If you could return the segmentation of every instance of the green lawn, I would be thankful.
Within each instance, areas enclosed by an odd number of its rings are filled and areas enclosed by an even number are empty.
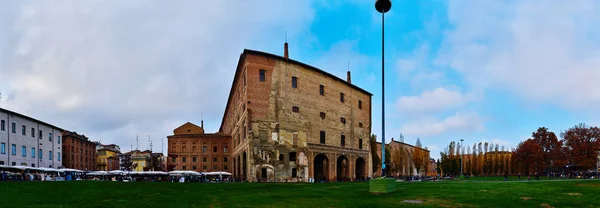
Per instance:
[[[205,184],[193,183],[146,183],[142,182],[132,183],[90,181],[68,182],[0,182],[0,207],[179,207],[401,207],[538,207],[542,206],[565,207],[600,207],[600,180],[558,181],[509,182],[472,180],[467,181],[431,182],[397,183],[397,191],[390,194],[373,195],[369,193],[367,183],[286,184],[264,183]],[[407,204],[402,201],[411,199],[422,200],[422,204]]]

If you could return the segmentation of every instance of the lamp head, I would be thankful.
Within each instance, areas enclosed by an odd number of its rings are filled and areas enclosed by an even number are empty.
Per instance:
[[[375,7],[377,11],[381,13],[385,13],[389,11],[391,8],[391,1],[389,0],[376,0]]]

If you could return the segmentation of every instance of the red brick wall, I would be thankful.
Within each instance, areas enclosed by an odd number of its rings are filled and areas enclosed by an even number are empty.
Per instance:
[[[96,149],[95,151],[96,144],[92,142],[77,138],[75,138],[79,136],[74,136],[70,134],[63,134],[62,144],[63,152],[62,159],[63,167],[68,168],[83,170],[96,170],[95,158],[96,160]],[[117,164],[118,167],[118,161]]]

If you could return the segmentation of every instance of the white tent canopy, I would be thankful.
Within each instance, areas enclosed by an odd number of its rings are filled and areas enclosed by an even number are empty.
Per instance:
[[[86,175],[93,175],[91,176],[102,175],[108,175],[108,172],[104,171],[96,171],[94,172],[89,173]]]
[[[219,172],[210,172],[205,174],[208,175],[212,175],[210,176],[219,175],[230,176],[233,174],[226,172],[221,171]]]
[[[171,171],[167,173],[170,175],[200,175],[202,174],[194,171]]]

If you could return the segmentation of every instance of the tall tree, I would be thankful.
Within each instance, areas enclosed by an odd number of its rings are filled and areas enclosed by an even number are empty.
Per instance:
[[[393,148],[392,155],[392,161],[393,171],[401,175],[405,175],[404,174],[405,154],[404,147],[401,147],[397,148]]]
[[[520,143],[516,151],[515,158],[519,167],[524,173],[529,174],[535,172],[541,172],[546,167],[543,158],[543,151],[540,145],[532,139],[529,139]]]
[[[414,148],[413,150],[413,154],[412,161],[417,172],[417,174],[421,173],[424,166],[424,150],[423,150],[420,148]]]
[[[564,165],[565,156],[562,152],[562,144],[558,139],[554,132],[548,131],[548,128],[544,127],[540,127],[537,131],[532,133],[532,138],[535,142],[539,144],[542,149],[543,153],[543,160],[548,168],[552,171],[556,170],[557,166]]]
[[[570,163],[580,165],[587,169],[591,169],[596,167],[597,153],[598,149],[600,149],[600,128],[596,127],[589,127],[582,123],[569,129],[561,134],[564,139],[565,144],[567,152],[567,156]]]
[[[378,157],[377,143],[376,139],[376,135],[372,134],[370,135],[369,141],[370,149],[373,167],[372,172],[376,172],[379,169],[381,161],[379,155]]]

